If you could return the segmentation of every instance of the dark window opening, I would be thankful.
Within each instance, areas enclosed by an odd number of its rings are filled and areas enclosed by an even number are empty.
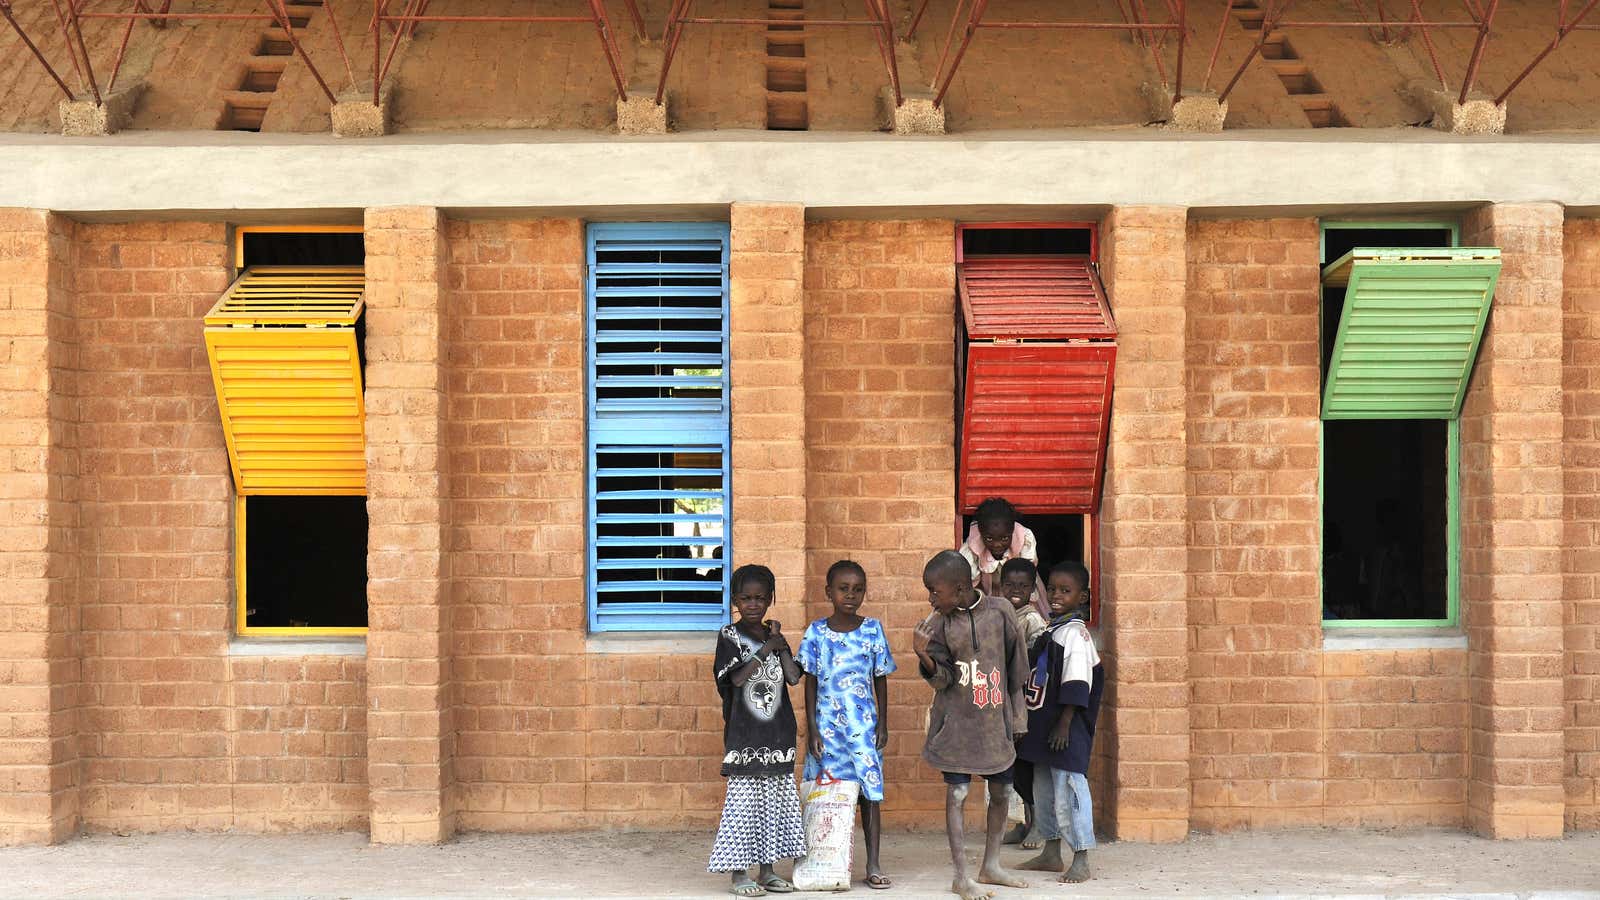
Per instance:
[[[1449,421],[1432,419],[1324,420],[1322,514],[1324,619],[1331,620],[1440,620],[1449,617],[1448,505]],[[1331,263],[1356,248],[1453,247],[1453,231],[1442,228],[1326,228],[1322,264]],[[1345,289],[1328,287],[1322,290],[1321,371],[1324,385],[1344,305]]]
[[[1093,521],[1090,516],[1074,514],[1019,514],[1017,522],[1033,531],[1037,547],[1039,580],[1045,581],[1051,568],[1060,562],[1073,561],[1083,563],[1090,570],[1092,587],[1099,582],[1094,565],[1089,561],[1090,549],[1086,542],[1086,531]],[[975,519],[973,515],[963,515],[962,520],[962,540],[969,534]],[[1097,615],[1099,602],[1096,590],[1090,595]]]
[[[367,626],[367,512],[365,496],[276,496],[254,495],[244,499],[244,555],[245,627],[250,628],[277,627],[310,628],[361,628]]]
[[[1337,420],[1324,422],[1323,553],[1324,618],[1329,619],[1445,619],[1448,614],[1447,420]]]
[[[259,266],[295,266],[364,265],[364,234],[360,232],[274,232],[245,231],[238,236],[242,243],[244,267]]]
[[[987,227],[972,225],[961,229],[961,247],[964,255],[1006,254],[1089,255],[1093,249],[1093,230],[1089,227]]]

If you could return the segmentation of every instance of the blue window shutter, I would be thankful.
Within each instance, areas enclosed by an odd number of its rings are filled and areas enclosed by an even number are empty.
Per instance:
[[[728,621],[727,590],[731,552],[731,427],[729,407],[729,225],[708,223],[596,224],[587,228],[587,592],[591,631],[714,630]]]

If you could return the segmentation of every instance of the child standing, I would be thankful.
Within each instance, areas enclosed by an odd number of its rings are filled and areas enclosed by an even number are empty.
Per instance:
[[[1096,845],[1090,792],[1086,776],[1103,688],[1103,668],[1087,625],[1090,597],[1088,572],[1081,563],[1064,562],[1051,569],[1048,585],[1052,621],[1036,652],[1033,677],[1029,691],[1029,730],[1020,747],[1020,754],[1035,764],[1034,796],[1041,835],[1046,839],[1041,855],[1021,865],[1024,869],[1063,872],[1059,881],[1073,884],[1091,877],[1087,853]],[[1063,840],[1074,850],[1070,866],[1065,866],[1060,848]]]
[[[1003,564],[1000,571],[1001,595],[1013,606],[1024,644],[1029,649],[1030,659],[1035,640],[1046,630],[1048,623],[1031,602],[1034,595],[1037,572],[1035,564],[1024,558],[1011,558]],[[1025,849],[1039,849],[1043,843],[1037,831],[1033,803],[1033,787],[1034,769],[1032,763],[1019,757],[1015,764],[1015,789],[1023,805],[1023,821],[1005,835],[1003,844],[1019,844]]]
[[[707,871],[731,873],[733,895],[751,897],[794,891],[793,886],[773,871],[775,861],[803,856],[807,850],[794,772],[797,726],[787,689],[802,676],[778,621],[763,621],[776,593],[773,573],[765,566],[743,565],[731,577],[732,604],[740,619],[718,632],[713,671],[723,707],[725,753],[720,772],[728,781],[724,808]],[[752,882],[747,871],[751,865],[759,865],[758,879]]]
[[[1026,655],[1013,611],[998,598],[984,596],[972,588],[968,561],[955,551],[942,551],[927,564],[922,577],[935,613],[918,625],[912,639],[922,675],[935,690],[923,759],[943,773],[946,786],[946,827],[954,873],[951,891],[965,900],[982,900],[994,894],[979,887],[966,871],[963,807],[974,774],[988,780],[987,840],[977,882],[1027,888],[1027,882],[1002,869],[998,855],[1009,806],[1007,786],[1013,781],[1014,740],[1026,730],[1024,694],[1028,678]]]
[[[803,777],[812,781],[824,773],[840,781],[854,781],[860,785],[859,805],[866,846],[866,884],[872,889],[887,889],[892,883],[882,872],[879,857],[883,787],[882,752],[888,740],[887,719],[882,714],[888,703],[887,675],[897,670],[880,621],[858,615],[866,593],[866,575],[859,563],[841,559],[828,570],[824,593],[833,605],[833,615],[810,624],[801,641],[798,659],[807,676],[805,692],[810,736]]]
[[[1001,566],[1010,559],[1026,559],[1038,565],[1037,541],[1032,531],[1018,522],[1016,509],[1005,498],[991,497],[981,502],[975,511],[973,523],[959,551],[970,565],[973,586],[988,597],[1000,594]],[[1032,597],[1033,604],[1043,617],[1047,610],[1042,584],[1036,584]]]

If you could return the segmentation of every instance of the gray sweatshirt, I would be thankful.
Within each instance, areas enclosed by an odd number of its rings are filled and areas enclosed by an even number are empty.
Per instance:
[[[1014,739],[1026,731],[1027,715],[1025,695],[1031,675],[1025,646],[1011,605],[1001,598],[984,597],[970,610],[957,609],[947,616],[937,616],[929,653],[936,665],[934,672],[920,671],[935,691],[923,757],[933,767],[945,772],[985,775],[1001,773],[1015,762]]]

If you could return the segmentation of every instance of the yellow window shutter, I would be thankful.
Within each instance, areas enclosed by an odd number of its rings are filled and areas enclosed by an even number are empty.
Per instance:
[[[364,412],[361,369],[355,327],[363,308],[364,270],[358,266],[295,267],[258,267],[246,268],[205,317],[205,338],[234,480],[239,494],[364,494],[366,489]]]

